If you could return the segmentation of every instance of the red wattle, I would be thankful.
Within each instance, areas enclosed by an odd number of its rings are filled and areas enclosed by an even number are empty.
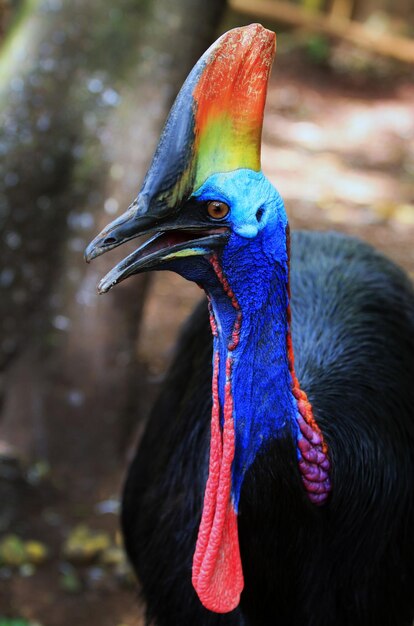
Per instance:
[[[207,609],[219,613],[229,612],[238,606],[242,589],[244,585],[238,537],[237,516],[231,501],[231,469],[235,447],[235,438],[233,416],[233,402],[230,383],[232,360],[228,358],[226,364],[226,377],[223,430],[221,434],[218,391],[219,355],[217,351],[214,356],[213,375],[213,396],[209,472],[204,499],[204,504],[193,562],[192,582],[201,602]]]

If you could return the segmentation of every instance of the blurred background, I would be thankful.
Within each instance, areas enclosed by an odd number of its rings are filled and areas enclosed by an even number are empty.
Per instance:
[[[0,317],[0,626],[52,625],[138,626],[142,623],[135,582],[124,557],[118,529],[119,498],[124,472],[171,356],[178,328],[201,295],[199,288],[170,273],[135,277],[103,297],[97,297],[96,285],[100,277],[125,254],[125,247],[86,266],[82,258],[85,245],[104,225],[125,210],[138,191],[173,99],[194,62],[215,38],[229,28],[258,21],[278,33],[278,52],[269,89],[263,136],[263,170],[284,197],[293,228],[335,229],[354,234],[378,247],[414,275],[414,6],[411,0],[235,0],[117,0],[0,0]]]

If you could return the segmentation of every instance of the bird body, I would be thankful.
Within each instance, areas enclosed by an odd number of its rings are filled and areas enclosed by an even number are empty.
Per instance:
[[[183,331],[175,357],[128,475],[125,489],[122,520],[128,553],[137,570],[151,617],[161,626],[186,625],[365,626],[411,626],[413,614],[414,430],[413,426],[414,386],[414,298],[412,288],[401,270],[367,245],[341,234],[293,232],[291,261],[292,329],[297,374],[310,399],[317,419],[328,441],[332,466],[332,490],[327,507],[314,507],[304,492],[297,466],[294,440],[288,431],[267,445],[248,470],[239,502],[239,532],[245,583],[240,610],[223,617],[204,610],[193,591],[190,573],[207,475],[210,433],[212,358],[213,348],[206,304],[199,306]]]
[[[87,247],[87,260],[143,233],[153,236],[122,261],[100,283],[101,293],[134,273],[156,269],[170,269],[199,284],[207,294],[208,305],[197,309],[184,331],[174,360],[127,478],[123,502],[122,523],[127,552],[140,578],[149,622],[157,626],[271,626],[411,626],[414,615],[414,313],[414,290],[402,270],[365,244],[339,234],[293,233],[291,244],[283,200],[260,170],[260,137],[266,86],[274,51],[274,35],[257,24],[225,33],[203,56],[189,76],[174,105],[139,196],[126,213],[114,221]]]

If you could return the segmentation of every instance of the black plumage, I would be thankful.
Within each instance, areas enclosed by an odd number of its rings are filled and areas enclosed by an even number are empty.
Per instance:
[[[182,332],[177,352],[128,475],[123,499],[122,522],[127,552],[139,576],[148,612],[148,622],[157,626],[377,626],[411,626],[414,614],[414,294],[408,278],[397,266],[367,245],[344,235],[297,232],[292,235],[291,265],[292,327],[296,373],[313,406],[315,416],[328,444],[332,468],[332,492],[326,505],[316,508],[306,496],[298,469],[295,443],[289,434],[267,444],[250,467],[242,488],[238,523],[245,585],[239,609],[222,616],[203,609],[191,585],[191,568],[207,477],[211,410],[212,342],[205,302],[198,307]]]

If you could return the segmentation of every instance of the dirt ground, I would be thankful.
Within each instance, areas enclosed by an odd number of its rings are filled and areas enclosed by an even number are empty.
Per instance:
[[[339,230],[356,235],[376,246],[404,267],[414,278],[414,87],[407,79],[352,83],[316,66],[294,64],[286,54],[280,58],[271,81],[264,128],[263,169],[284,197],[292,228]],[[119,473],[108,484],[96,484],[96,499],[87,507],[66,499],[64,493],[49,478],[34,480],[27,488],[25,514],[14,529],[24,536],[39,539],[49,547],[50,556],[44,564],[31,569],[0,568],[0,617],[19,617],[38,622],[44,626],[138,626],[142,624],[135,584],[130,581],[123,565],[98,562],[71,565],[70,560],[61,552],[64,539],[78,523],[107,532],[112,542],[117,543],[117,500],[124,471],[121,467]],[[170,357],[176,331],[181,322],[202,295],[197,287],[172,274],[156,273],[146,305],[138,349],[146,379],[145,404],[149,405]],[[83,481],[73,468],[73,484]]]

